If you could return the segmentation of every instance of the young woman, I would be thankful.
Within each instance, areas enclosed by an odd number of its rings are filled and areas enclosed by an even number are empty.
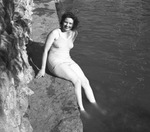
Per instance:
[[[46,42],[42,60],[42,65],[41,69],[37,75],[37,78],[44,76],[45,72],[46,64],[46,60],[49,69],[53,74],[61,78],[63,78],[72,82],[74,86],[78,104],[81,111],[81,112],[85,112],[85,110],[82,101],[82,94],[81,90],[82,86],[83,88],[88,99],[88,100],[96,106],[97,106],[97,104],[92,90],[88,80],[79,66],[75,61],[74,62],[70,56],[70,51],[73,47],[74,46],[73,43],[74,42],[76,38],[78,33],[76,30],[79,22],[78,21],[77,17],[73,14],[69,12],[63,15],[60,23],[60,28],[56,29],[53,30],[48,36]]]

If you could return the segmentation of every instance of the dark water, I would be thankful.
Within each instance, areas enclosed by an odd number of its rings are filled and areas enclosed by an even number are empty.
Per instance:
[[[150,132],[150,1],[148,0],[64,0],[62,4],[61,11],[70,10],[76,13],[80,20],[79,35],[75,43],[75,47],[72,51],[72,56],[76,61],[82,68],[86,75],[89,79],[97,100],[100,105],[107,110],[107,114],[105,116],[97,112],[84,97],[84,104],[88,112],[92,117],[89,119],[82,118],[84,125],[84,132]]]

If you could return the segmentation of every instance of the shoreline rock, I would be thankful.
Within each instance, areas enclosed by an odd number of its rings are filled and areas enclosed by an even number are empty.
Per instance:
[[[56,77],[50,73],[48,69],[46,71],[46,75],[42,78],[38,79],[34,78],[29,84],[30,89],[34,91],[34,93],[29,99],[29,106],[30,106],[27,113],[29,118],[29,120],[33,128],[33,132],[83,132],[83,126],[82,122],[80,118],[80,112],[79,112],[75,94],[74,92],[74,88],[71,82]],[[59,22],[56,9],[55,6],[55,2],[53,1],[45,1],[43,5],[43,3],[39,1],[35,2],[35,8],[33,16],[32,33],[33,41],[27,46],[27,50],[28,56],[30,61],[29,62],[33,69],[34,69],[35,75],[36,75],[41,66],[42,56],[43,51],[44,47],[43,47],[46,37],[51,30],[55,28],[59,27]],[[46,10],[42,13],[41,14],[41,10]]]
[[[34,4],[32,0],[2,0],[0,3],[0,21],[0,87],[0,132],[67,132],[83,132],[83,127],[82,122],[80,118],[80,114],[76,100],[76,97],[74,92],[74,88],[71,82],[58,78],[54,76],[47,70],[46,75],[42,78],[38,79],[34,78],[38,71],[41,65],[43,49],[44,42],[48,33],[59,25],[57,14],[54,1],[40,1],[36,0]],[[32,11],[34,5],[34,11]]]

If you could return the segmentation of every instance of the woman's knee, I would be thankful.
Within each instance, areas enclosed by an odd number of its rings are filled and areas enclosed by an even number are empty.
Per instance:
[[[89,80],[85,77],[82,81],[82,86],[85,87],[89,86]]]
[[[76,85],[81,85],[81,83],[80,79],[76,78],[72,80],[73,84]]]

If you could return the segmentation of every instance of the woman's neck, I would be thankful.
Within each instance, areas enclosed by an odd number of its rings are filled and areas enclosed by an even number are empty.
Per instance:
[[[63,31],[60,27],[61,33],[62,31],[62,36],[66,38],[69,38],[72,34],[72,30],[67,31]]]
[[[64,33],[69,33],[73,31],[71,30],[69,30],[67,31],[62,28],[59,29]]]

